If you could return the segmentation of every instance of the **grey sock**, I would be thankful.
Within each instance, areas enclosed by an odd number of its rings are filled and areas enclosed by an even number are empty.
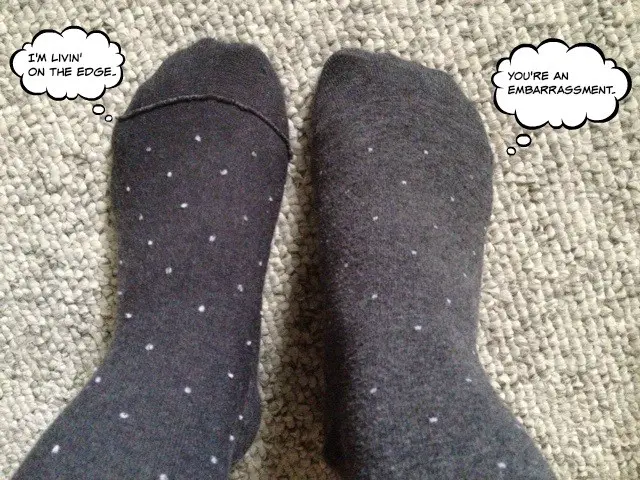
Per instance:
[[[490,148],[477,112],[448,75],[390,56],[345,49],[329,59],[320,78],[312,115],[312,145],[322,261],[329,314],[327,345],[328,434],[326,451],[329,461],[349,479],[548,479],[554,476],[533,443],[498,398],[481,368],[475,346],[484,236],[492,201],[492,164]]]
[[[271,238],[278,213],[288,161],[287,126],[281,87],[266,57],[254,47],[205,40],[170,57],[140,89],[114,132],[114,162],[111,191],[117,224],[120,264],[118,270],[118,326],[110,352],[92,379],[40,439],[14,478],[27,480],[122,479],[226,479],[232,461],[242,456],[256,433],[260,415],[256,380],[259,344],[261,296]]]

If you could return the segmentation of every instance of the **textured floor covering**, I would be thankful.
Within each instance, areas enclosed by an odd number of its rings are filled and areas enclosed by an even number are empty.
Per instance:
[[[509,158],[504,151],[522,129],[492,106],[490,78],[495,61],[519,44],[559,35],[569,43],[590,40],[638,79],[640,75],[640,4],[636,1],[451,1],[285,1],[237,2],[101,1],[5,1],[0,8],[0,268],[0,477],[8,478],[39,434],[87,380],[104,355],[113,327],[116,259],[106,189],[110,166],[110,125],[91,113],[90,101],[57,102],[24,94],[9,69],[9,56],[41,29],[76,25],[105,31],[121,45],[126,58],[124,82],[103,98],[109,114],[121,114],[137,88],[171,52],[205,36],[256,43],[269,55],[286,89],[294,153],[265,286],[260,376],[264,415],[259,437],[232,478],[289,479],[334,479],[321,459],[322,424],[321,315],[318,295],[307,149],[308,112],[312,92],[324,60],[334,51],[347,46],[390,52],[451,73],[479,108],[496,155],[494,211],[486,245],[479,352],[496,388],[535,438],[561,479],[640,479],[640,123],[638,119],[640,88],[633,89],[614,121],[573,131],[542,129],[533,133],[533,145]]]

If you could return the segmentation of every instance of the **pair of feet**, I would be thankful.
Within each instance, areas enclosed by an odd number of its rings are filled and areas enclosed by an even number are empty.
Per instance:
[[[261,291],[289,157],[287,122],[280,84],[266,57],[254,47],[204,40],[166,60],[157,73],[140,88],[115,130],[111,195],[117,221],[119,257],[118,328],[109,354],[90,382],[44,434],[16,474],[15,479],[223,479],[250,444],[258,428],[260,405],[256,383],[260,328]],[[478,114],[447,75],[389,56],[350,50],[332,55],[321,74],[312,112],[312,152],[320,237],[321,271],[327,302],[327,460],[347,478],[370,479],[554,478],[536,447],[494,393],[477,359],[475,346],[484,232],[491,211],[491,154]]]

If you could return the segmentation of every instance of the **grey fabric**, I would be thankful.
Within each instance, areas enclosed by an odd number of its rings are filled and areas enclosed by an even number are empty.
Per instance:
[[[320,242],[320,253],[327,307],[326,374],[328,400],[326,453],[330,463],[348,479],[549,479],[554,477],[534,444],[497,397],[481,367],[475,348],[484,237],[492,202],[492,155],[478,114],[448,75],[387,55],[344,49],[331,57],[322,71],[312,111],[312,152]]]
[[[242,457],[259,425],[259,401],[256,383],[259,344],[261,295],[271,239],[279,209],[288,160],[287,125],[281,87],[265,56],[253,46],[224,44],[205,39],[167,59],[154,76],[141,87],[114,132],[114,162],[110,192],[117,222],[119,258],[118,285],[118,327],[110,352],[94,377],[44,434],[13,478],[22,480],[125,479],[226,479],[232,461]],[[164,101],[185,95],[218,96],[218,100],[179,100],[164,107]]]

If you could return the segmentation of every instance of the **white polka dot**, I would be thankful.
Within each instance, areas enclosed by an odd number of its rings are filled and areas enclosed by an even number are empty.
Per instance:
[[[426,150],[423,150],[423,152],[426,156],[428,154],[428,150],[424,149]]]
[[[415,331],[421,331],[422,329],[422,325],[415,325],[414,328]]]
[[[259,261],[258,264],[259,266],[263,266],[263,262],[261,261]]]
[[[147,151],[145,152],[150,152],[152,150],[150,146],[147,146],[145,150]]]
[[[346,263],[345,261],[344,266],[346,269],[349,265],[349,263],[347,262]]]
[[[127,185],[126,187],[126,191],[129,192],[131,191],[130,187]]]
[[[370,154],[373,150],[373,149],[372,147],[368,147],[367,150]]]
[[[377,391],[377,387],[374,387],[369,390],[370,394],[375,394]]]
[[[148,240],[147,244],[150,246],[152,246],[154,242],[152,241],[154,240]]]
[[[187,394],[191,394],[192,393],[192,389],[188,386],[184,388],[184,392]]]
[[[102,379],[100,378],[102,377],[99,376],[95,377],[94,382],[96,383],[100,383]]]
[[[123,294],[123,292],[119,290],[118,289],[117,294],[118,296],[122,296]]]
[[[199,142],[201,141],[201,137],[198,135],[196,135],[195,138],[196,141]]]
[[[148,351],[150,351],[154,349],[154,345],[149,343],[149,345],[148,343],[145,347],[145,349]]]
[[[476,252],[474,249],[472,252],[473,256],[476,256]]]
[[[237,290],[240,292],[244,292],[244,288],[242,284],[238,284],[237,286]]]
[[[243,421],[244,418],[243,415],[239,415],[238,417],[239,421]]]
[[[216,240],[216,236],[215,235],[211,235],[210,237],[209,235],[209,242],[214,242]]]
[[[466,377],[465,380],[467,383],[471,383],[472,381],[472,379],[468,377]]]
[[[248,221],[248,217],[247,215],[243,215],[243,221],[247,222]]]
[[[247,340],[246,343],[247,346],[251,346],[252,345],[252,341],[251,340]]]
[[[224,176],[228,174],[228,170],[226,169],[222,169],[224,170],[220,170],[220,175]]]
[[[198,307],[198,311],[201,313],[205,311],[205,305],[201,305]]]
[[[437,224],[435,224],[433,225],[434,229],[438,229],[439,228]]]
[[[211,456],[210,460],[212,464],[217,464],[218,462],[218,461],[217,457],[213,456]]]
[[[406,180],[402,180],[401,183],[403,185],[407,185],[407,181]]]
[[[256,156],[257,158],[257,153],[254,151],[252,151],[251,154],[251,156],[255,158]]]
[[[472,175],[469,175],[470,179],[474,179],[474,175],[470,174]]]
[[[125,314],[125,318],[129,319],[132,318],[132,314],[128,312],[126,313]]]
[[[60,446],[56,444],[57,445],[54,445],[51,451],[52,454],[57,454],[59,452],[60,448]]]
[[[140,221],[144,219],[143,215],[141,213],[138,218]]]
[[[119,416],[121,419],[125,419],[129,418],[129,414],[125,412],[120,412]]]
[[[169,478],[166,474],[162,474],[159,476],[159,480],[169,480]]]
[[[446,297],[446,301],[447,305],[451,305],[452,301],[451,303],[451,299],[447,298]]]
[[[273,198],[274,197],[270,196],[268,198],[270,202],[273,202]]]
[[[118,263],[119,265],[123,265],[123,261],[121,260],[119,260]]]
[[[497,464],[498,468],[503,469],[507,468],[506,467],[506,463],[502,462],[498,462]]]
[[[183,209],[187,208],[188,207],[188,203],[184,202],[186,203],[183,203],[179,206]]]
[[[436,423],[438,422],[438,418],[436,417],[430,417],[429,419],[429,423]]]
[[[414,256],[418,255],[417,254],[417,251],[415,250],[411,250],[411,254]]]
[[[464,278],[468,278],[467,274],[463,272],[463,276]]]
[[[168,178],[172,177],[172,172],[170,171],[167,172],[167,177],[170,177]]]
[[[235,437],[234,435],[230,435],[229,438],[230,441],[233,442],[235,441]]]
[[[234,374],[232,372],[228,372],[227,376],[231,379],[235,378],[234,377]]]
[[[172,272],[172,267],[168,267],[165,269],[165,273],[167,274],[171,274]]]
[[[373,221],[376,221],[380,218],[378,216],[373,216]]]
[[[454,202],[455,201],[455,197],[453,196],[451,196],[450,199],[451,202]]]
[[[378,294],[376,293],[375,293],[371,295],[371,299],[374,300],[378,298]]]

